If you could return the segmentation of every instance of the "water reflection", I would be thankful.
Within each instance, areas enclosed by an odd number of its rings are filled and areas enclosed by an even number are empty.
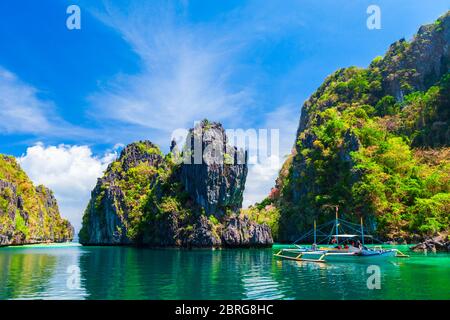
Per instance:
[[[132,299],[243,299],[248,297],[248,293],[245,287],[251,279],[251,275],[261,276],[254,266],[270,265],[271,257],[271,251],[257,250],[215,250],[165,250],[122,248],[112,248],[92,249],[86,248],[86,253],[81,256],[80,263],[84,286],[89,297],[93,299],[107,298]]]
[[[76,289],[69,289],[66,284],[68,276],[66,271],[69,266],[74,265],[78,265],[79,249],[55,248],[50,249],[44,248],[3,248],[0,252],[0,299],[78,299],[83,298],[84,292],[82,288]]]
[[[285,294],[279,282],[273,277],[271,268],[266,268],[272,264],[272,259],[271,252],[261,250],[255,255],[253,261],[245,265],[248,267],[246,271],[244,269],[241,277],[244,291],[245,299],[257,300],[262,299],[290,299]]]
[[[381,290],[368,290],[367,285],[367,268],[370,263],[315,263],[280,260],[274,258],[272,250],[210,250],[142,249],[122,247],[99,247],[63,246],[36,248],[0,248],[0,299],[198,299],[401,299],[450,299],[450,255],[414,256],[410,259],[375,262],[381,269]],[[74,288],[67,285],[70,276],[67,272],[69,266],[79,267],[81,288]]]

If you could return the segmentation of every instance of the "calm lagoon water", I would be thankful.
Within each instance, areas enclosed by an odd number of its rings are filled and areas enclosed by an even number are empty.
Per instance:
[[[78,245],[41,246],[0,248],[0,299],[450,299],[450,254],[414,254],[408,259],[395,259],[377,263],[381,270],[381,290],[368,290],[366,283],[368,262],[318,264],[279,260],[273,257],[274,249],[236,250],[207,250],[143,249],[123,247],[83,247]],[[72,275],[80,270],[80,284],[77,289]],[[405,252],[407,247],[397,247]]]

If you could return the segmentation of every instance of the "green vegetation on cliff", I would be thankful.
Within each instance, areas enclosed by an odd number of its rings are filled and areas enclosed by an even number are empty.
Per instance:
[[[450,81],[448,52],[450,28],[450,14],[439,19],[440,23],[422,27],[412,42],[400,41],[392,45],[385,57],[377,57],[367,69],[353,67],[339,70],[327,78],[323,84],[303,106],[295,149],[280,173],[275,190],[279,195],[265,200],[280,209],[281,215],[278,236],[280,240],[291,240],[303,230],[309,227],[314,219],[321,221],[331,219],[335,206],[339,206],[341,213],[356,220],[360,216],[364,216],[372,229],[384,238],[410,238],[431,235],[450,228],[450,161],[449,154],[450,138],[449,119]],[[429,154],[434,154],[433,161],[429,161]]]
[[[43,186],[35,187],[13,157],[0,155],[0,245],[18,244],[51,241],[59,242],[72,240],[73,235],[73,231],[72,227],[68,221],[61,218],[59,212],[57,204],[52,192]]]
[[[87,242],[90,238],[88,227],[92,224],[89,220],[95,211],[94,218],[99,219],[99,229],[107,229],[107,219],[106,212],[110,206],[116,217],[120,221],[113,232],[117,239],[125,238],[131,241],[138,241],[147,225],[152,220],[158,220],[168,209],[168,203],[172,203],[172,207],[181,208],[175,192],[161,199],[160,192],[162,188],[170,190],[177,187],[169,181],[176,167],[171,161],[167,161],[158,147],[147,141],[141,141],[130,145],[124,150],[120,158],[110,164],[101,182],[93,192],[93,196],[83,217],[83,226],[79,234],[81,242]]]
[[[182,153],[178,152],[174,141],[172,145],[171,152],[164,156],[158,147],[149,141],[134,142],[123,149],[119,158],[110,164],[103,177],[99,179],[83,217],[83,225],[79,235],[81,243],[87,245],[132,245],[203,247],[236,246],[265,246],[273,244],[268,225],[260,225],[237,213],[241,207],[243,189],[247,172],[246,164],[235,164],[233,159],[224,159],[223,163],[210,165],[205,161],[195,163],[187,161],[193,156],[193,145],[202,145],[202,150],[208,150],[207,146],[211,143],[210,135],[214,129],[217,136],[225,136],[225,131],[221,124],[204,120],[199,126],[191,130]],[[180,163],[174,160],[179,157],[186,161]],[[224,150],[225,140],[219,149]],[[194,138],[199,140],[194,144]]]

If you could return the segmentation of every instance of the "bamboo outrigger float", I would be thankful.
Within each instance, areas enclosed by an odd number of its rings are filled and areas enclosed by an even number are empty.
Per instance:
[[[333,220],[319,226],[316,225],[316,221],[314,221],[314,228],[293,243],[297,248],[282,249],[273,255],[279,258],[298,261],[302,261],[320,263],[324,263],[332,261],[346,261],[353,259],[384,259],[392,257],[405,258],[410,257],[397,249],[384,249],[380,246],[369,248],[365,246],[365,238],[372,239],[372,244],[375,237],[365,234],[362,217],[359,225],[340,219],[338,215],[338,207],[336,207],[336,217],[334,221]],[[303,247],[297,244],[307,238],[313,236],[313,243],[311,247]],[[331,226],[331,232],[325,233],[322,231]],[[321,243],[326,243],[328,246],[318,247]],[[352,235],[344,232],[348,230],[353,231]],[[318,238],[321,241],[317,242]]]

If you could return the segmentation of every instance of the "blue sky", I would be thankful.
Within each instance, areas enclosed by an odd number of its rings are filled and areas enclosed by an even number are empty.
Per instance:
[[[0,2],[0,117],[0,152],[20,157],[22,166],[36,183],[45,183],[54,189],[64,215],[70,218],[77,226],[95,179],[114,156],[120,146],[139,139],[150,139],[167,151],[172,130],[191,127],[196,120],[207,118],[220,121],[228,128],[280,128],[282,154],[287,154],[293,144],[302,103],[322,82],[326,76],[339,68],[353,65],[366,67],[374,57],[383,54],[391,43],[403,37],[410,39],[420,25],[432,22],[449,8],[449,1],[398,0],[372,1],[361,0],[209,1],[106,1],[6,0]],[[275,168],[267,169],[262,165],[251,170],[246,193],[246,204],[262,199],[273,184],[276,174]],[[66,7],[75,3],[81,7],[81,30],[67,30],[66,25]],[[370,30],[366,27],[367,7],[372,4],[380,5],[382,30]],[[46,161],[45,167],[38,162]]]

